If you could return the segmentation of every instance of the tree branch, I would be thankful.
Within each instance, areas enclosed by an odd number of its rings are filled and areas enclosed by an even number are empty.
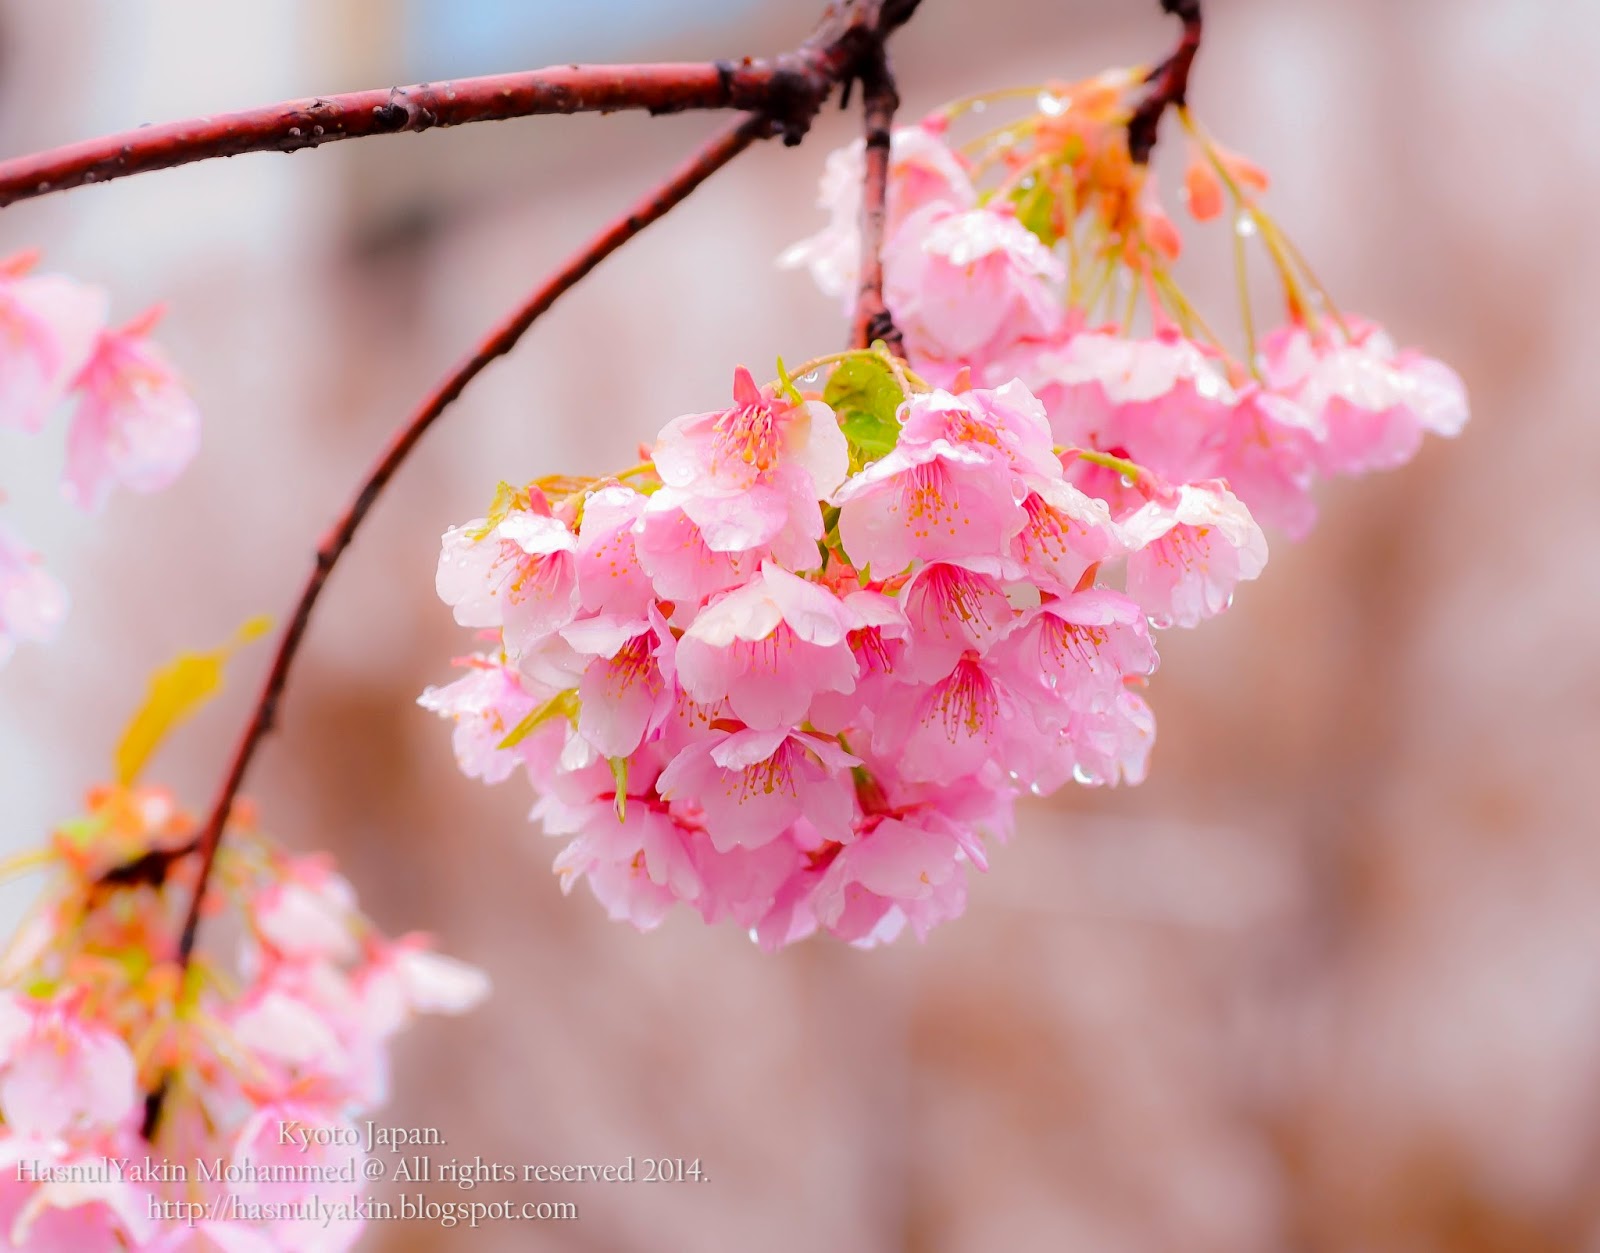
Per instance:
[[[769,63],[713,64],[717,87],[705,96],[704,66],[632,67],[540,72],[521,105],[494,103],[484,85],[505,80],[483,79],[398,90],[380,104],[371,92],[310,102],[319,119],[309,137],[290,123],[298,106],[280,106],[202,123],[182,124],[0,164],[0,205],[72,185],[246,151],[311,146],[333,139],[544,112],[644,107],[654,110],[728,106],[754,91],[752,113],[711,141],[628,213],[601,231],[451,371],[394,437],[321,543],[204,825],[184,855],[197,850],[201,865],[179,939],[178,962],[186,970],[192,958],[216,857],[232,808],[261,743],[272,729],[290,671],[326,581],[383,489],[427,430],[490,362],[510,351],[535,320],[609,255],[684,200],[695,188],[757,139],[780,134],[788,144],[798,143],[833,84],[863,83],[869,131],[882,130],[876,236],[881,241],[888,130],[896,104],[882,41],[911,15],[919,0],[844,0],[828,8],[817,31],[798,52]],[[142,881],[173,865],[140,859],[107,875],[107,886]],[[149,1141],[158,1125],[168,1088],[165,1077],[146,1095],[142,1134]],[[547,81],[561,75],[589,76],[587,95]],[[898,339],[884,309],[878,337]],[[881,290],[881,266],[874,243],[869,265]],[[335,106],[346,121],[342,128],[327,123]],[[475,105],[463,104],[462,92],[470,86]],[[453,108],[433,109],[440,96]]]
[[[895,355],[904,356],[903,341],[884,300],[882,250],[886,219],[886,202],[893,119],[900,100],[882,43],[858,68],[858,77],[861,83],[864,127],[864,167],[859,228],[860,242],[859,283],[851,333],[851,347],[864,348],[881,338]]]
[[[341,140],[537,115],[643,109],[655,114],[708,108],[757,112],[775,121],[787,144],[797,144],[834,85],[855,78],[857,63],[911,15],[919,0],[844,0],[828,9],[818,29],[799,49],[770,59],[637,65],[561,66],[522,72],[287,101],[243,111],[140,128],[0,162],[0,207],[79,186],[206,160],[261,151],[291,152]]]
[[[0,163],[0,206],[74,187],[210,159],[261,151],[292,152],[346,139],[539,115],[643,109],[656,113],[703,109],[755,110],[784,122],[796,135],[803,132],[833,83],[816,57],[803,52],[765,61],[603,66],[570,66],[282,102],[239,112],[140,128]]]
[[[1201,0],[1161,0],[1163,11],[1181,18],[1183,28],[1178,46],[1171,55],[1153,70],[1146,79],[1151,89],[1132,114],[1127,125],[1129,155],[1136,164],[1147,164],[1156,143],[1161,118],[1169,105],[1180,106],[1185,105],[1189,74],[1202,37]]]
[[[391,441],[318,548],[315,562],[287,624],[247,726],[198,839],[201,863],[197,888],[186,917],[179,945],[179,961],[186,965],[191,956],[212,867],[232,805],[260,743],[274,725],[279,701],[312,613],[331,572],[382,490],[426,431],[492,361],[510,351],[537,318],[614,251],[676,206],[706,179],[759,138],[773,134],[775,124],[769,119],[752,115],[723,132],[631,210],[601,231],[541,286],[448,374]]]

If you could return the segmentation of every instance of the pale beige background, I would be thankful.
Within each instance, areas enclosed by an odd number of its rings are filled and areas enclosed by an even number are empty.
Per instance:
[[[335,578],[252,793],[285,841],[336,850],[385,926],[427,928],[495,976],[496,999],[471,1020],[424,1023],[400,1047],[394,1120],[443,1127],[453,1152],[515,1162],[700,1157],[709,1184],[523,1186],[474,1194],[579,1202],[579,1223],[468,1232],[394,1226],[371,1236],[372,1249],[891,1250],[1104,1253],[1600,1249],[1600,845],[1595,814],[1600,708],[1595,208],[1600,187],[1600,9],[1578,0],[1214,0],[1193,101],[1218,132],[1275,171],[1274,206],[1344,300],[1459,365],[1476,402],[1469,434],[1398,475],[1333,486],[1312,540],[1284,545],[1225,621],[1168,642],[1153,695],[1161,732],[1149,785],[1032,803],[960,923],[886,953],[814,943],[774,957],[684,916],[647,938],[608,923],[588,898],[561,899],[519,785],[487,790],[453,772],[446,731],[410,703],[468,643],[430,592],[438,533],[480,509],[496,479],[617,465],[666,418],[719,403],[732,366],[831,350],[844,332],[834,309],[770,259],[814,224],[813,177],[852,122],[830,115],[802,151],[755,151],[603,269],[467,396],[406,469]],[[99,774],[152,665],[288,603],[317,537],[387,433],[453,359],[564,254],[717,124],[688,117],[532,121],[211,164],[13,208],[0,215],[0,249],[42,244],[54,264],[111,285],[121,314],[168,299],[167,341],[205,405],[206,449],[184,484],[159,498],[117,498],[105,523],[77,520],[54,497],[59,446],[0,442],[8,509],[73,584],[76,608],[58,647],[25,651],[0,678],[0,834],[8,847],[33,842]],[[10,0],[0,7],[0,152],[17,152],[136,123],[296,95],[580,56],[669,57],[768,51],[792,44],[812,22],[809,3],[655,4],[646,23],[601,3],[543,3],[546,34],[437,71],[399,0],[297,0],[234,6],[198,0]],[[895,49],[910,111],[973,88],[1077,74],[1158,54],[1173,36],[1154,1],[928,0]],[[209,794],[263,652],[158,767],[196,805]],[[1226,299],[1225,265],[1192,270],[1211,300]]]

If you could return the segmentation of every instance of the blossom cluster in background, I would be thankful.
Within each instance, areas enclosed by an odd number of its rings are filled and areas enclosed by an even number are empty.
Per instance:
[[[177,960],[182,923],[196,878],[195,825],[161,788],[119,785],[95,792],[84,817],[57,830],[49,849],[34,859],[48,869],[51,883],[0,961],[0,1223],[6,1247],[20,1250],[295,1251],[330,1253],[353,1246],[364,1226],[358,1213],[331,1214],[311,1198],[344,1196],[337,1179],[361,1180],[366,1137],[351,1120],[388,1099],[388,1042],[416,1013],[465,1011],[488,992],[481,972],[430,952],[424,936],[385,937],[359,912],[352,888],[323,857],[290,855],[244,821],[235,821],[219,854],[212,914],[227,911],[239,937],[236,962],[199,952],[185,973]],[[185,1178],[143,1170],[146,1161],[177,1164]],[[315,1130],[309,1144],[283,1139],[285,1126]],[[327,1185],[305,1176],[306,1167],[329,1169]]]
[[[436,579],[441,598],[488,642],[453,684],[424,693],[423,705],[452,719],[462,770],[492,783],[523,772],[538,794],[532,815],[567,843],[555,862],[566,888],[582,877],[613,917],[651,928],[679,901],[774,948],[822,930],[863,946],[928,929],[964,908],[966,875],[1009,830],[1018,793],[1143,779],[1155,723],[1141,690],[1158,663],[1153,633],[1215,616],[1267,560],[1260,520],[1298,536],[1311,525],[1314,478],[1396,465],[1415,453],[1424,431],[1453,435],[1467,418],[1461,382],[1439,362],[1396,348],[1376,326],[1340,315],[1257,199],[1262,173],[1191,127],[1188,206],[1202,220],[1233,198],[1236,246],[1259,237],[1283,281],[1289,321],[1258,341],[1247,305],[1245,351],[1236,357],[1211,332],[1170,271],[1181,241],[1146,169],[1129,158],[1125,125],[1141,76],[1125,72],[1039,92],[1039,111],[960,148],[948,141],[953,119],[986,103],[967,100],[893,136],[884,294],[907,347],[904,361],[879,348],[821,358],[762,387],[740,369],[729,407],[670,421],[645,463],[606,479],[549,479],[501,490],[488,514],[446,533]],[[855,292],[861,144],[831,156],[822,185],[830,226],[785,255],[847,304]]]
[[[37,257],[25,254],[0,262],[0,427],[37,435],[65,401],[72,404],[62,488],[66,499],[87,512],[99,512],[115,485],[144,493],[166,488],[187,465],[199,449],[199,411],[150,334],[161,312],[156,307],[116,330],[106,324],[108,300],[103,292],[60,275],[31,273]],[[67,611],[67,591],[42,566],[39,554],[8,528],[0,524],[0,666],[9,659],[19,641],[43,641],[52,635]]]

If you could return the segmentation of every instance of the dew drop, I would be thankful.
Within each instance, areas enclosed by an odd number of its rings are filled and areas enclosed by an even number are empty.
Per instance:
[[[1257,234],[1258,228],[1253,215],[1246,213],[1241,213],[1236,220],[1235,229],[1239,236],[1248,238]]]
[[[1019,188],[1025,190],[1031,190],[1036,184],[1035,177],[1029,176],[1020,181]]]
[[[297,127],[291,127],[288,132],[288,136],[291,138],[300,138],[302,131]]]
[[[1094,786],[1098,784],[1099,778],[1080,763],[1074,765],[1072,773],[1074,781],[1083,786]]]
[[[986,111],[987,107],[987,101],[979,100],[972,103],[970,111],[975,114],[980,114]]]
[[[1041,92],[1037,98],[1037,106],[1040,112],[1049,116],[1059,116],[1067,111],[1070,105],[1070,100],[1048,92]]]
[[[1120,482],[1123,487],[1130,489],[1136,487],[1137,481],[1134,476],[1127,474],[1120,475]]]
[[[1044,789],[1036,782],[1029,784],[1028,791],[1035,796],[1044,796]]]

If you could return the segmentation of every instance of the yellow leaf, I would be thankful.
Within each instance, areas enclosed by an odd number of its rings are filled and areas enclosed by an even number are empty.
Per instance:
[[[226,645],[206,653],[185,653],[155,672],[151,679],[145,701],[127,725],[115,749],[114,762],[117,781],[125,787],[135,782],[148,760],[170,732],[220,690],[224,666],[235,651],[271,630],[271,620],[263,616],[249,619]]]
[[[555,717],[562,716],[575,721],[579,710],[576,689],[568,689],[559,693],[524,717],[500,742],[496,747],[502,750],[514,748],[541,726]]]

